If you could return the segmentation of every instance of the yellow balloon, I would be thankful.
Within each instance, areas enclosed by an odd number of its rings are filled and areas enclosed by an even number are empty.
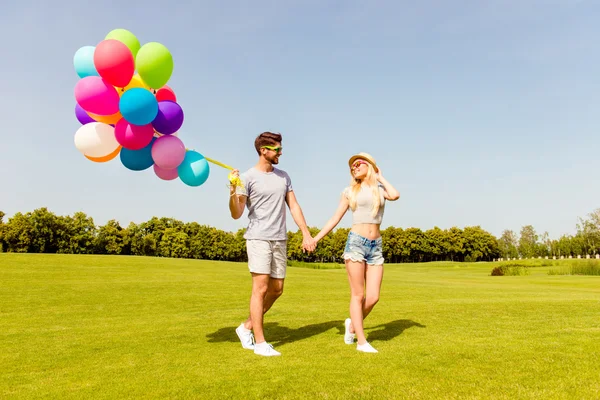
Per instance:
[[[129,84],[124,88],[123,92],[124,92],[132,88],[143,88],[149,90],[150,90],[150,88],[142,79],[138,74],[135,74],[132,78]]]
[[[135,74],[128,85],[124,87],[115,87],[120,97],[121,97],[124,92],[130,89],[135,88],[143,88],[148,90],[152,90],[151,89],[142,79],[138,74]]]

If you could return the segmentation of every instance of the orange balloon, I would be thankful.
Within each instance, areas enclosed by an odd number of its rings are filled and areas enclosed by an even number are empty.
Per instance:
[[[122,117],[122,116],[119,110],[117,113],[110,115],[99,115],[91,113],[87,114],[96,121],[99,122],[107,124],[112,125],[116,124]]]
[[[84,156],[88,159],[94,162],[102,163],[105,162],[109,161],[115,158],[120,152],[123,146],[119,146],[114,152],[109,154],[109,155],[102,157],[90,157],[86,155]]]

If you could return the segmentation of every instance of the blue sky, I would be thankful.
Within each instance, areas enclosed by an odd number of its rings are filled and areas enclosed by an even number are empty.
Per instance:
[[[574,232],[577,219],[600,207],[600,186],[597,181],[600,164],[600,4],[592,1],[543,0],[437,1],[179,1],[177,7],[153,0],[87,5],[80,1],[39,2],[25,1],[4,4],[0,15],[2,96],[0,102],[3,118],[0,147],[0,167],[3,177],[0,192],[0,208],[9,216],[44,206],[61,216],[84,210],[100,225],[115,217],[124,226],[160,215],[234,231],[247,225],[247,216],[236,221],[229,218],[226,170],[212,165],[210,179],[200,187],[188,187],[178,180],[166,182],[157,178],[151,169],[141,172],[128,171],[117,159],[100,165],[87,160],[74,147],[73,136],[80,125],[74,115],[74,87],[78,79],[73,67],[73,55],[82,46],[98,44],[112,28],[126,28],[135,34],[142,44],[156,40],[169,48],[174,58],[174,72],[168,84],[175,90],[186,117],[179,136],[188,147],[245,171],[257,161],[252,140],[263,130],[280,131],[284,137],[280,167],[288,172],[309,225],[321,227],[335,211],[341,190],[349,183],[348,157],[362,150],[374,155],[387,179],[401,192],[401,200],[387,205],[383,226],[445,228],[478,225],[495,235],[530,224],[554,238]],[[350,227],[352,217],[348,213],[338,227]],[[288,230],[298,229],[289,217]]]

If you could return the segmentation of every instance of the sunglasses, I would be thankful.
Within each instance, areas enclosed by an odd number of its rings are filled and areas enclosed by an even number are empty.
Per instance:
[[[264,148],[274,151],[278,153],[282,152],[282,148],[283,149],[281,146],[279,147],[265,145],[261,147]]]
[[[359,161],[354,162],[351,167],[351,169],[355,169],[359,167],[361,166],[359,165],[365,164],[363,165],[367,165],[367,162],[361,160],[357,160]]]

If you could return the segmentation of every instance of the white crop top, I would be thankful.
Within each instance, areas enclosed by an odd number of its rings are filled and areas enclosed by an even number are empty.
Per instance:
[[[380,197],[380,204],[378,212],[374,218],[372,215],[372,206],[373,204],[372,189],[361,185],[361,189],[357,195],[356,209],[353,212],[353,224],[381,224],[383,217],[385,206],[384,189],[381,185],[378,186]],[[352,187],[346,187],[343,192],[343,195],[348,199]]]

